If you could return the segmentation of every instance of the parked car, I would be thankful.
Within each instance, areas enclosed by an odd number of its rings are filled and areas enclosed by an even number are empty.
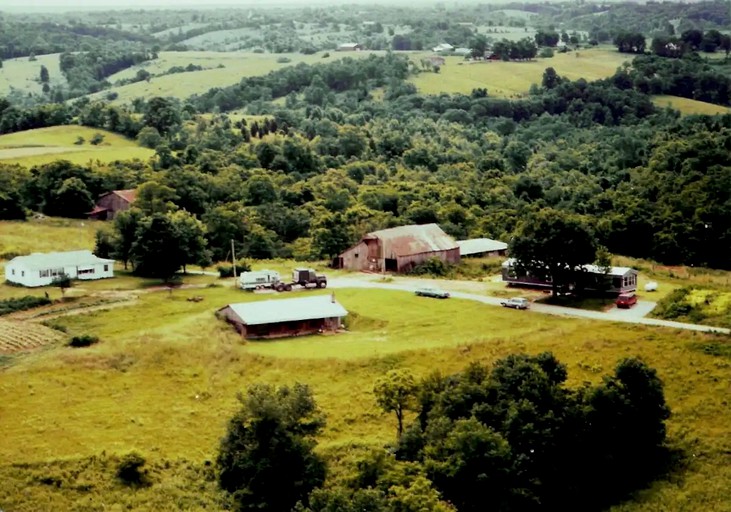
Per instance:
[[[431,297],[436,298],[440,298],[445,299],[450,297],[450,294],[447,292],[435,287],[424,287],[416,290],[415,293],[418,296]]]
[[[517,309],[529,309],[529,303],[528,299],[519,297],[515,297],[501,302],[501,305],[505,307]]]
[[[629,308],[636,304],[638,299],[635,293],[623,293],[618,296],[616,303],[617,308]]]

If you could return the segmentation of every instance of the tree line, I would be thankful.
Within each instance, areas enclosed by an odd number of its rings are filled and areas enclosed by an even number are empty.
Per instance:
[[[307,385],[281,386],[254,385],[238,398],[242,406],[229,422],[217,456],[217,479],[235,509],[244,511],[349,512],[465,512],[491,509],[503,511],[560,510],[601,510],[628,497],[673,467],[667,443],[665,423],[671,413],[664,399],[663,386],[655,371],[636,357],[619,361],[613,373],[597,384],[572,388],[566,387],[567,369],[550,352],[533,356],[518,353],[497,361],[491,368],[475,362],[459,373],[445,376],[435,372],[418,382],[407,370],[392,370],[375,382],[374,398],[384,412],[395,413],[399,429],[394,446],[371,450],[357,460],[350,471],[329,477],[327,462],[314,450],[326,420]],[[403,412],[412,411],[416,417],[402,433]]]

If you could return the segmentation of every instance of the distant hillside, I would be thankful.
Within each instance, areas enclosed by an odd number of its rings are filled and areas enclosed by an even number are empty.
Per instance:
[[[138,146],[136,142],[104,130],[78,126],[59,126],[21,132],[0,136],[0,163],[15,163],[28,166],[43,164],[62,158],[77,163],[85,163],[92,159],[104,162],[137,158],[146,159],[155,154],[152,150]],[[103,136],[103,141],[96,146],[89,143],[97,133]],[[83,144],[75,143],[83,137]]]

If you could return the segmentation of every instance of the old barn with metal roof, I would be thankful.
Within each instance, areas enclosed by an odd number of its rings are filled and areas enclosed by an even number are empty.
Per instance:
[[[436,224],[402,226],[373,232],[364,236],[358,244],[339,255],[334,262],[336,267],[350,270],[406,272],[412,269],[417,265],[433,258],[437,258],[447,263],[457,263],[461,260],[459,247],[453,238],[448,235]]]
[[[349,312],[336,301],[334,294],[305,297],[230,304],[218,310],[215,314],[233,325],[242,336],[251,339],[289,337],[336,331],[341,327],[342,320]]]

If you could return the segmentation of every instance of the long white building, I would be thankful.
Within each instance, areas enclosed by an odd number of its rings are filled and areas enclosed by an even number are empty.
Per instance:
[[[37,287],[50,285],[58,276],[65,274],[73,279],[86,280],[93,280],[114,277],[114,260],[100,258],[94,255],[88,250],[44,253],[34,253],[30,255],[13,258],[5,267],[5,277],[6,281],[29,287]]]

